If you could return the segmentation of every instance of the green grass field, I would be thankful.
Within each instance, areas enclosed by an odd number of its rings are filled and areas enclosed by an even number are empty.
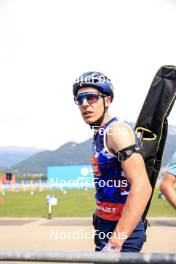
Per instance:
[[[49,190],[40,192],[37,189],[32,196],[29,191],[23,192],[6,192],[4,196],[0,195],[0,217],[48,217],[48,207],[45,200],[48,194],[55,194],[58,199],[58,205],[52,207],[52,215],[59,217],[90,217],[95,207],[94,194],[94,190],[86,190],[88,191],[80,190],[68,190],[65,194],[60,191],[53,191]],[[175,210],[164,200],[157,198],[158,194],[158,190],[156,188],[154,195],[151,207],[148,216],[157,217],[172,217],[176,216]]]

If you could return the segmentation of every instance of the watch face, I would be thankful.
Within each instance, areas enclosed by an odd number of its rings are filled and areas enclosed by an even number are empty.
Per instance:
[[[139,146],[137,145],[134,146],[135,151],[138,151],[139,150]]]
[[[118,157],[117,155],[119,162],[121,162],[123,161],[123,154],[119,152],[118,153]]]
[[[127,157],[131,155],[132,154],[132,150],[130,149],[125,152],[125,153]]]

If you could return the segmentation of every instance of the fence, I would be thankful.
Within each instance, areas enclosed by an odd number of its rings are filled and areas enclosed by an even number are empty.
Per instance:
[[[0,261],[28,261],[35,262],[53,262],[76,263],[114,263],[118,263],[129,264],[133,263],[138,264],[147,263],[154,264],[158,264],[163,263],[161,264],[170,263],[168,264],[176,263],[176,254],[166,254],[154,253],[150,254],[136,253],[109,253],[87,252],[72,252],[40,251],[18,251],[0,250]]]

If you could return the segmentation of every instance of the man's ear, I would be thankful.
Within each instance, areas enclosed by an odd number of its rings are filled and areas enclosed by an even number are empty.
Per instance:
[[[108,107],[109,107],[109,106],[111,102],[111,97],[110,96],[106,96],[105,99],[105,106]]]

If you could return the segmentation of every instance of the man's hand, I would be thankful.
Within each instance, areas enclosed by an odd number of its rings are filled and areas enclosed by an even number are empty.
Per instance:
[[[102,252],[108,253],[106,252],[119,253],[121,250],[120,246],[118,249],[118,247],[113,245],[112,243],[108,242],[101,251]]]

